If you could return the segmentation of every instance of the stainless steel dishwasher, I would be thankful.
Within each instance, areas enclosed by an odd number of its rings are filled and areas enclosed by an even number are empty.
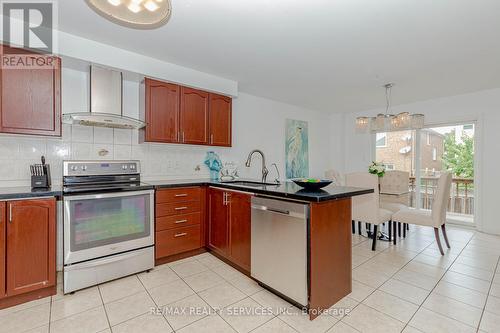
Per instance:
[[[304,307],[308,306],[308,268],[307,264],[308,252],[307,238],[308,230],[309,205],[305,204],[261,197],[252,197],[251,226],[251,276],[266,286]]]

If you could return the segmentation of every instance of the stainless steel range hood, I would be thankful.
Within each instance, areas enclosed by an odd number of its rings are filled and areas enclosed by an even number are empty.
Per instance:
[[[145,126],[144,122],[123,115],[123,104],[122,99],[123,89],[123,76],[121,72],[93,65],[90,68],[90,112],[67,113],[63,115],[63,122],[69,124],[75,124],[89,126],[129,129],[139,129]]]

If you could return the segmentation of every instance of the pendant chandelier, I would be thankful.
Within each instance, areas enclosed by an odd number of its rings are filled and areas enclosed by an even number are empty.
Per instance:
[[[424,114],[411,114],[407,112],[402,112],[396,115],[390,113],[392,98],[392,89],[394,85],[393,83],[389,83],[384,85],[386,98],[386,110],[384,114],[379,114],[375,117],[360,116],[356,118],[356,129],[358,133],[377,132],[386,132],[402,130],[419,129],[424,127]]]
[[[159,27],[167,22],[171,13],[171,4],[170,0],[86,0],[87,4],[100,15],[109,20],[115,23],[132,28],[141,29],[151,29]]]

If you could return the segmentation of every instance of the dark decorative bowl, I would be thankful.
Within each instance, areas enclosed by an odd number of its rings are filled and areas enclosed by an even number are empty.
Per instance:
[[[318,190],[331,184],[333,182],[330,180],[320,180],[317,182],[308,182],[307,179],[293,179],[292,181],[296,184],[308,190]]]

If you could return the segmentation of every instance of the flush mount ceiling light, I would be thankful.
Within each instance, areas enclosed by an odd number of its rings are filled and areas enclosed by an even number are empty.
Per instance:
[[[385,132],[403,130],[420,129],[424,127],[424,114],[411,114],[407,112],[402,112],[396,115],[390,113],[393,83],[384,84],[386,100],[386,112],[383,114],[381,113],[374,117],[361,116],[356,118],[356,129],[358,133],[367,133],[368,131],[375,132]]]
[[[87,4],[100,15],[113,22],[122,25],[133,28],[142,29],[151,29],[156,28],[166,23],[170,17],[171,13],[171,4],[170,0],[86,0]]]

